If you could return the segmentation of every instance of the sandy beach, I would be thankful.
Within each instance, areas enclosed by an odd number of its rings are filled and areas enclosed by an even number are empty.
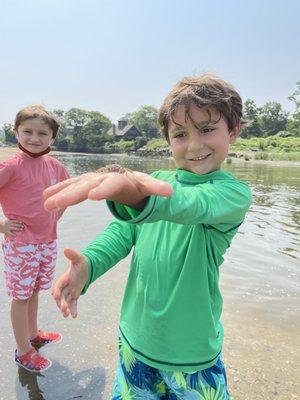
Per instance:
[[[224,303],[223,322],[225,329],[224,358],[227,368],[229,387],[233,400],[294,400],[300,398],[299,379],[300,374],[299,339],[295,328],[291,328],[283,323],[278,325],[272,323],[272,308],[263,311],[252,308],[246,307],[242,298],[238,303],[232,299],[224,297]],[[121,296],[126,276],[125,272],[120,275],[116,271],[108,276],[106,284],[102,283],[103,289],[107,291],[105,297],[106,304],[102,305],[104,312],[107,312],[107,319],[103,318],[101,330],[107,332],[100,340],[103,353],[103,365],[94,364],[94,368],[99,367],[106,370],[105,378],[106,382],[103,400],[108,399],[113,379],[115,364],[115,355],[111,358],[111,351],[116,352],[115,336]],[[13,147],[0,147],[0,161],[1,163],[19,150]],[[117,289],[119,295],[115,296],[115,285],[123,286]],[[62,321],[66,330],[73,325],[67,325]],[[94,326],[96,333],[99,327]],[[110,319],[109,315],[114,315]],[[67,333],[71,336],[71,332]]]
[[[14,147],[0,147],[0,162],[2,162],[9,158],[10,157],[18,151],[18,148]]]

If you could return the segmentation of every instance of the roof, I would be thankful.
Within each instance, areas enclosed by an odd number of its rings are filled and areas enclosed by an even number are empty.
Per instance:
[[[125,134],[133,128],[137,130],[140,133],[138,129],[138,128],[135,127],[135,125],[126,125],[123,129],[119,130],[117,126],[113,125],[109,130],[107,133],[108,135],[113,136],[120,137],[125,136]]]

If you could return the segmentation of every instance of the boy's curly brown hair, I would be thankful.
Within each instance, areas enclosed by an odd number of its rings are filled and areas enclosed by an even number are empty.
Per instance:
[[[249,121],[242,119],[243,107],[242,100],[239,94],[232,85],[212,74],[205,73],[195,77],[184,77],[175,85],[164,101],[158,112],[158,120],[161,130],[167,141],[169,141],[168,128],[171,119],[175,124],[174,115],[179,106],[182,105],[185,107],[186,117],[190,118],[189,114],[189,110],[192,105],[206,110],[208,114],[208,119],[207,123],[210,123],[211,119],[210,109],[213,108],[219,111],[221,117],[227,121],[229,132],[237,125],[247,125]]]

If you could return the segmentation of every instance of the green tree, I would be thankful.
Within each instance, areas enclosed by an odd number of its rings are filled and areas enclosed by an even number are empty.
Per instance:
[[[53,113],[60,121],[61,123],[64,117],[65,111],[60,109],[55,109],[54,108]]]
[[[55,109],[54,108],[53,113],[57,118],[60,124],[60,127],[54,143],[54,144],[58,149],[63,150],[68,150],[70,143],[70,138],[66,137],[68,136],[68,129],[66,128],[65,115],[65,111],[60,109]]]
[[[296,84],[296,89],[292,95],[287,98],[291,101],[294,102],[295,106],[295,111],[292,115],[288,122],[286,127],[288,131],[293,133],[297,135],[295,136],[300,136],[300,82],[299,80]]]
[[[4,123],[2,128],[5,134],[5,142],[8,143],[17,143],[17,140],[13,131],[13,127],[12,124],[8,123]]]
[[[72,141],[70,141],[70,149],[77,151],[85,151],[86,145],[86,141],[84,137],[83,128],[88,118],[88,112],[84,110],[76,108],[72,108],[64,114],[64,127],[66,131],[67,135],[71,137]]]
[[[146,145],[147,143],[147,138],[145,137],[137,137],[134,142],[135,146],[135,150],[136,150]]]
[[[102,153],[104,148],[106,144],[112,141],[112,140],[109,136],[104,133],[100,133],[95,134],[89,134],[86,138],[86,152]]]
[[[259,123],[265,136],[273,135],[281,131],[285,131],[288,119],[288,113],[283,110],[281,104],[277,102],[267,102],[264,106],[260,108]]]
[[[68,146],[69,150],[82,151],[92,151],[97,152],[103,148],[104,143],[110,139],[106,134],[111,125],[111,121],[105,116],[99,112],[95,111],[87,111],[76,108],[72,108],[63,114],[63,131],[62,136],[64,145],[66,145],[66,137],[69,141]]]
[[[157,110],[155,107],[148,105],[144,105],[137,111],[126,115],[130,124],[132,124],[136,126],[142,134],[144,136],[148,138],[153,138],[159,136],[159,132],[157,118]]]
[[[83,135],[86,145],[86,150],[94,152],[101,152],[106,142],[110,141],[112,139],[106,134],[112,124],[110,120],[105,116],[99,112],[95,111],[89,111],[86,122],[83,128]]]
[[[263,134],[263,132],[260,125],[258,120],[259,118],[259,109],[256,105],[254,101],[250,99],[247,99],[244,104],[244,111],[243,115],[245,119],[249,120],[249,125],[244,127],[242,130],[242,136],[246,138],[251,137],[261,137]]]
[[[107,132],[112,125],[110,120],[105,116],[99,112],[95,111],[91,111],[87,113],[87,116],[83,129],[86,135],[91,134],[95,134],[99,133],[103,134]]]

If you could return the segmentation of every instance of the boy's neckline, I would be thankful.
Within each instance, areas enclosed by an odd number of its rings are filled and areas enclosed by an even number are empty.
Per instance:
[[[233,175],[227,171],[219,170],[213,171],[209,173],[200,175],[190,171],[178,168],[176,171],[176,179],[178,182],[190,184],[203,183],[207,182],[211,180],[217,180],[226,178],[227,179],[234,179]]]

